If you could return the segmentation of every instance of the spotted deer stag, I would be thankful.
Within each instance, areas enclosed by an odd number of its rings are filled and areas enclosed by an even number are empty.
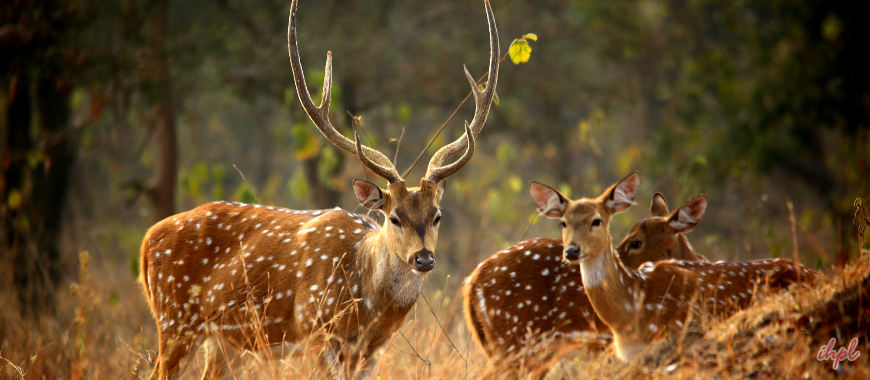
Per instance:
[[[561,239],[537,238],[518,243],[495,254],[481,263],[464,282],[464,309],[466,322],[476,341],[490,358],[507,359],[522,348],[542,343],[565,344],[578,337],[606,337],[610,331],[595,313],[583,288],[579,267],[563,260],[564,247]],[[685,215],[702,215],[706,205],[706,196],[700,194],[670,214],[663,194],[657,192],[652,201],[651,216],[637,224],[619,247],[620,258],[627,267],[636,268],[645,262],[672,259],[692,261],[707,260],[695,252],[682,232],[689,232],[681,227],[698,224],[699,219],[685,220]],[[540,192],[543,185],[532,181],[530,187],[533,194]]]
[[[797,281],[812,282],[818,274],[790,260],[779,259],[732,263],[691,262],[674,260],[646,263],[637,269],[630,268],[621,261],[612,246],[609,225],[611,216],[627,209],[633,202],[639,183],[639,177],[636,171],[608,189],[602,196],[592,199],[571,200],[552,188],[540,187],[532,192],[538,206],[546,216],[561,220],[565,259],[573,263],[579,263],[583,285],[591,305],[600,319],[611,331],[618,357],[627,362],[645,348],[651,341],[681,331],[689,320],[697,321],[711,316],[725,317],[740,309],[748,307],[753,300],[763,298],[763,293],[785,288]],[[694,228],[704,208],[683,207],[676,214],[679,220],[669,227],[684,233]],[[631,256],[631,239],[627,253]]]
[[[141,246],[141,283],[158,326],[159,358],[153,375],[163,379],[177,377],[183,360],[205,340],[207,353],[204,378],[232,377],[225,353],[231,350],[270,350],[275,354],[317,349],[322,360],[321,367],[336,378],[367,377],[376,362],[379,350],[399,328],[421,292],[425,275],[435,267],[435,250],[441,218],[439,203],[445,188],[444,179],[458,172],[473,157],[475,137],[484,125],[496,86],[500,52],[495,21],[489,2],[485,2],[490,41],[489,82],[485,90],[480,91],[466,69],[475,101],[475,114],[462,137],[434,153],[420,187],[407,187],[392,163],[381,153],[347,138],[335,130],[328,118],[332,75],[330,54],[328,53],[321,106],[315,106],[307,89],[296,44],[296,21],[297,1],[293,1],[289,20],[288,47],[297,92],[306,112],[323,135],[338,147],[356,155],[369,170],[390,182],[386,190],[362,179],[353,181],[354,194],[366,208],[382,212],[388,221],[383,227],[374,220],[339,209],[299,211],[267,206],[222,202],[210,203],[163,220],[149,229]],[[445,159],[465,150],[456,162],[444,166]]]

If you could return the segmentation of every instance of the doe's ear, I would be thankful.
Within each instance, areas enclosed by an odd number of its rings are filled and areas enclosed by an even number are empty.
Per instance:
[[[693,230],[700,221],[705,211],[707,203],[707,196],[702,194],[693,198],[672,213],[668,220],[668,225],[673,229],[674,233],[687,233]]]
[[[604,202],[606,207],[608,207],[613,214],[625,211],[632,205],[639,187],[639,173],[635,171],[608,189],[604,194],[605,198]]]
[[[664,217],[668,215],[669,211],[668,206],[664,197],[659,191],[653,197],[652,201],[651,212],[651,217]]]
[[[566,197],[556,190],[546,185],[533,181],[531,181],[529,185],[530,193],[536,205],[542,214],[549,218],[557,219],[562,217],[568,205],[568,201]]]
[[[365,180],[355,179],[353,182],[353,186],[354,192],[359,202],[365,207],[370,210],[380,210],[389,198],[389,194],[384,192],[377,186]]]

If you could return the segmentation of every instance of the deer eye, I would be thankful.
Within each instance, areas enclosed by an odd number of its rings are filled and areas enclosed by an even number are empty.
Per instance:
[[[400,225],[399,222],[398,218],[394,216],[392,216],[391,215],[390,220],[393,225],[398,227]]]
[[[629,247],[632,249],[637,249],[641,247],[642,243],[641,241],[637,240],[630,242]]]
[[[564,221],[560,221],[560,227],[562,228],[566,228],[567,226],[565,222]]]
[[[601,225],[602,224],[602,220],[600,219],[594,219],[592,222],[592,227],[596,227]]]
[[[433,223],[434,226],[438,226],[441,220],[441,215],[437,215],[434,220]]]

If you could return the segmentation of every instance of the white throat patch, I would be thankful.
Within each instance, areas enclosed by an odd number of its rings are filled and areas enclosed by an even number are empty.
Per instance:
[[[391,280],[390,286],[390,292],[399,307],[407,307],[416,301],[422,289],[425,278],[425,276],[409,271],[404,274],[396,276]]]
[[[607,254],[603,251],[594,257],[580,260],[580,266],[583,284],[587,288],[591,288],[599,285],[603,281],[606,269],[604,266],[605,264],[604,255]]]

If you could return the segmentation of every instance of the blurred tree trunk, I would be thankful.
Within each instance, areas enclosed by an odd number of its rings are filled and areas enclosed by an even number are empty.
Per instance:
[[[154,218],[155,222],[165,219],[175,213],[175,193],[177,185],[178,155],[175,112],[168,55],[167,37],[168,33],[168,0],[153,0],[151,5],[152,17],[146,28],[146,34],[151,42],[149,48],[152,58],[149,76],[146,80],[146,86],[152,89],[150,96],[154,104],[154,147],[155,151],[154,174],[151,180],[144,190],[154,209]]]
[[[322,152],[313,158],[307,159],[302,162],[304,172],[306,180],[311,187],[312,200],[315,208],[322,209],[332,208],[337,207],[342,194],[329,184],[329,179],[339,174],[343,166],[346,152],[337,148],[331,148],[327,147],[326,149],[333,149],[340,150],[336,153],[339,162],[327,176],[329,178],[320,178],[318,169]]]
[[[13,85],[8,97],[7,125],[2,195],[5,204],[3,223],[5,241],[13,260],[13,282],[23,314],[53,313],[55,309],[54,289],[60,280],[59,260],[60,256],[59,238],[62,226],[61,219],[65,204],[71,170],[76,158],[76,148],[73,138],[63,133],[70,127],[70,85],[59,69],[44,64],[40,70],[29,70],[26,63],[20,71],[11,76]],[[39,121],[37,134],[46,145],[37,146],[32,138],[34,109]]]
[[[17,2],[0,19],[0,84],[5,92],[4,139],[2,149],[2,175],[0,179],[0,237],[5,259],[12,267],[10,279],[23,315],[34,316],[55,311],[55,290],[62,273],[59,268],[61,219],[65,204],[71,170],[76,158],[76,148],[71,127],[71,84],[69,79],[76,68],[64,59],[63,53],[74,51],[64,39],[76,23],[74,15],[70,10],[58,11],[57,3],[48,1],[39,3]]]

